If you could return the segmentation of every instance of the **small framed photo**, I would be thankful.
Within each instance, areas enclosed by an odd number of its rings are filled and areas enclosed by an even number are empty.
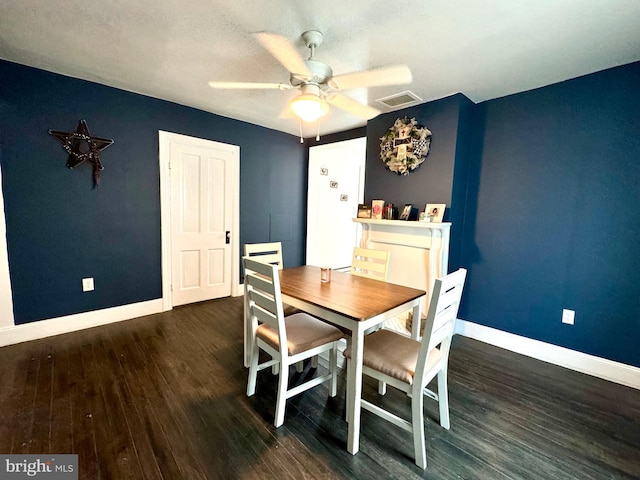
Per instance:
[[[405,205],[399,217],[399,220],[409,220],[410,216],[412,212],[412,208],[413,208],[412,204],[405,204]]]
[[[359,204],[358,207],[357,218],[371,218],[371,208],[369,205],[365,204]]]
[[[443,221],[443,217],[445,212],[446,204],[426,204],[425,215],[429,218],[431,222],[437,223],[441,223]]]
[[[382,219],[383,210],[384,204],[384,200],[372,200],[372,213],[371,218],[374,219]]]

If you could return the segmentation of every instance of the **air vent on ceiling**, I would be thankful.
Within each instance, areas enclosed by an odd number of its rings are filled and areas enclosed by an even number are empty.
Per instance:
[[[380,103],[386,106],[392,108],[403,107],[412,104],[417,103],[423,101],[418,96],[413,93],[409,91],[405,91],[400,93],[389,96],[375,100]]]

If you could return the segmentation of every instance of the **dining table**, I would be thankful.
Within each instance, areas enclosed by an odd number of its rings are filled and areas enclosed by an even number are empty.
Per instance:
[[[327,322],[347,329],[351,335],[351,359],[348,363],[347,374],[346,414],[348,425],[347,451],[354,455],[359,451],[359,444],[364,342],[365,331],[410,310],[413,314],[411,338],[419,339],[422,299],[427,295],[424,290],[409,287],[355,275],[345,272],[332,270],[329,282],[321,282],[321,268],[308,265],[279,270],[279,277],[283,302]]]

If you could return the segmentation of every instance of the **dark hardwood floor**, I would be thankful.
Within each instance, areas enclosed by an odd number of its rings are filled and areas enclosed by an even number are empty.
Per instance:
[[[437,424],[437,404],[427,399],[427,468],[424,472],[414,465],[411,440],[407,432],[363,411],[360,451],[355,457],[346,452],[347,425],[344,421],[344,376],[336,398],[328,398],[326,384],[289,400],[283,428],[273,428],[276,380],[267,370],[259,374],[256,397],[245,396],[247,372],[242,365],[242,298],[231,298],[180,307],[173,311],[51,338],[0,348],[0,453],[78,453],[81,479],[385,479],[389,478],[476,479],[640,479],[640,391],[577,373],[458,336],[454,338],[449,367],[451,430],[447,432]],[[397,405],[397,411],[408,416],[409,401],[391,388],[381,402]],[[365,382],[365,397],[377,397],[375,383]],[[315,373],[307,364],[303,374],[292,374],[294,381]]]

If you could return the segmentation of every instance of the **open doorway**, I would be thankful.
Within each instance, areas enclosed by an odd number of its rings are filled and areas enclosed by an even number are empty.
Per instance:
[[[309,148],[309,166],[308,187],[306,264],[328,266],[334,269],[344,268],[350,266],[353,248],[358,243],[360,235],[360,225],[351,220],[356,217],[358,204],[363,202],[364,195],[365,162],[366,156],[366,137],[349,140]]]

